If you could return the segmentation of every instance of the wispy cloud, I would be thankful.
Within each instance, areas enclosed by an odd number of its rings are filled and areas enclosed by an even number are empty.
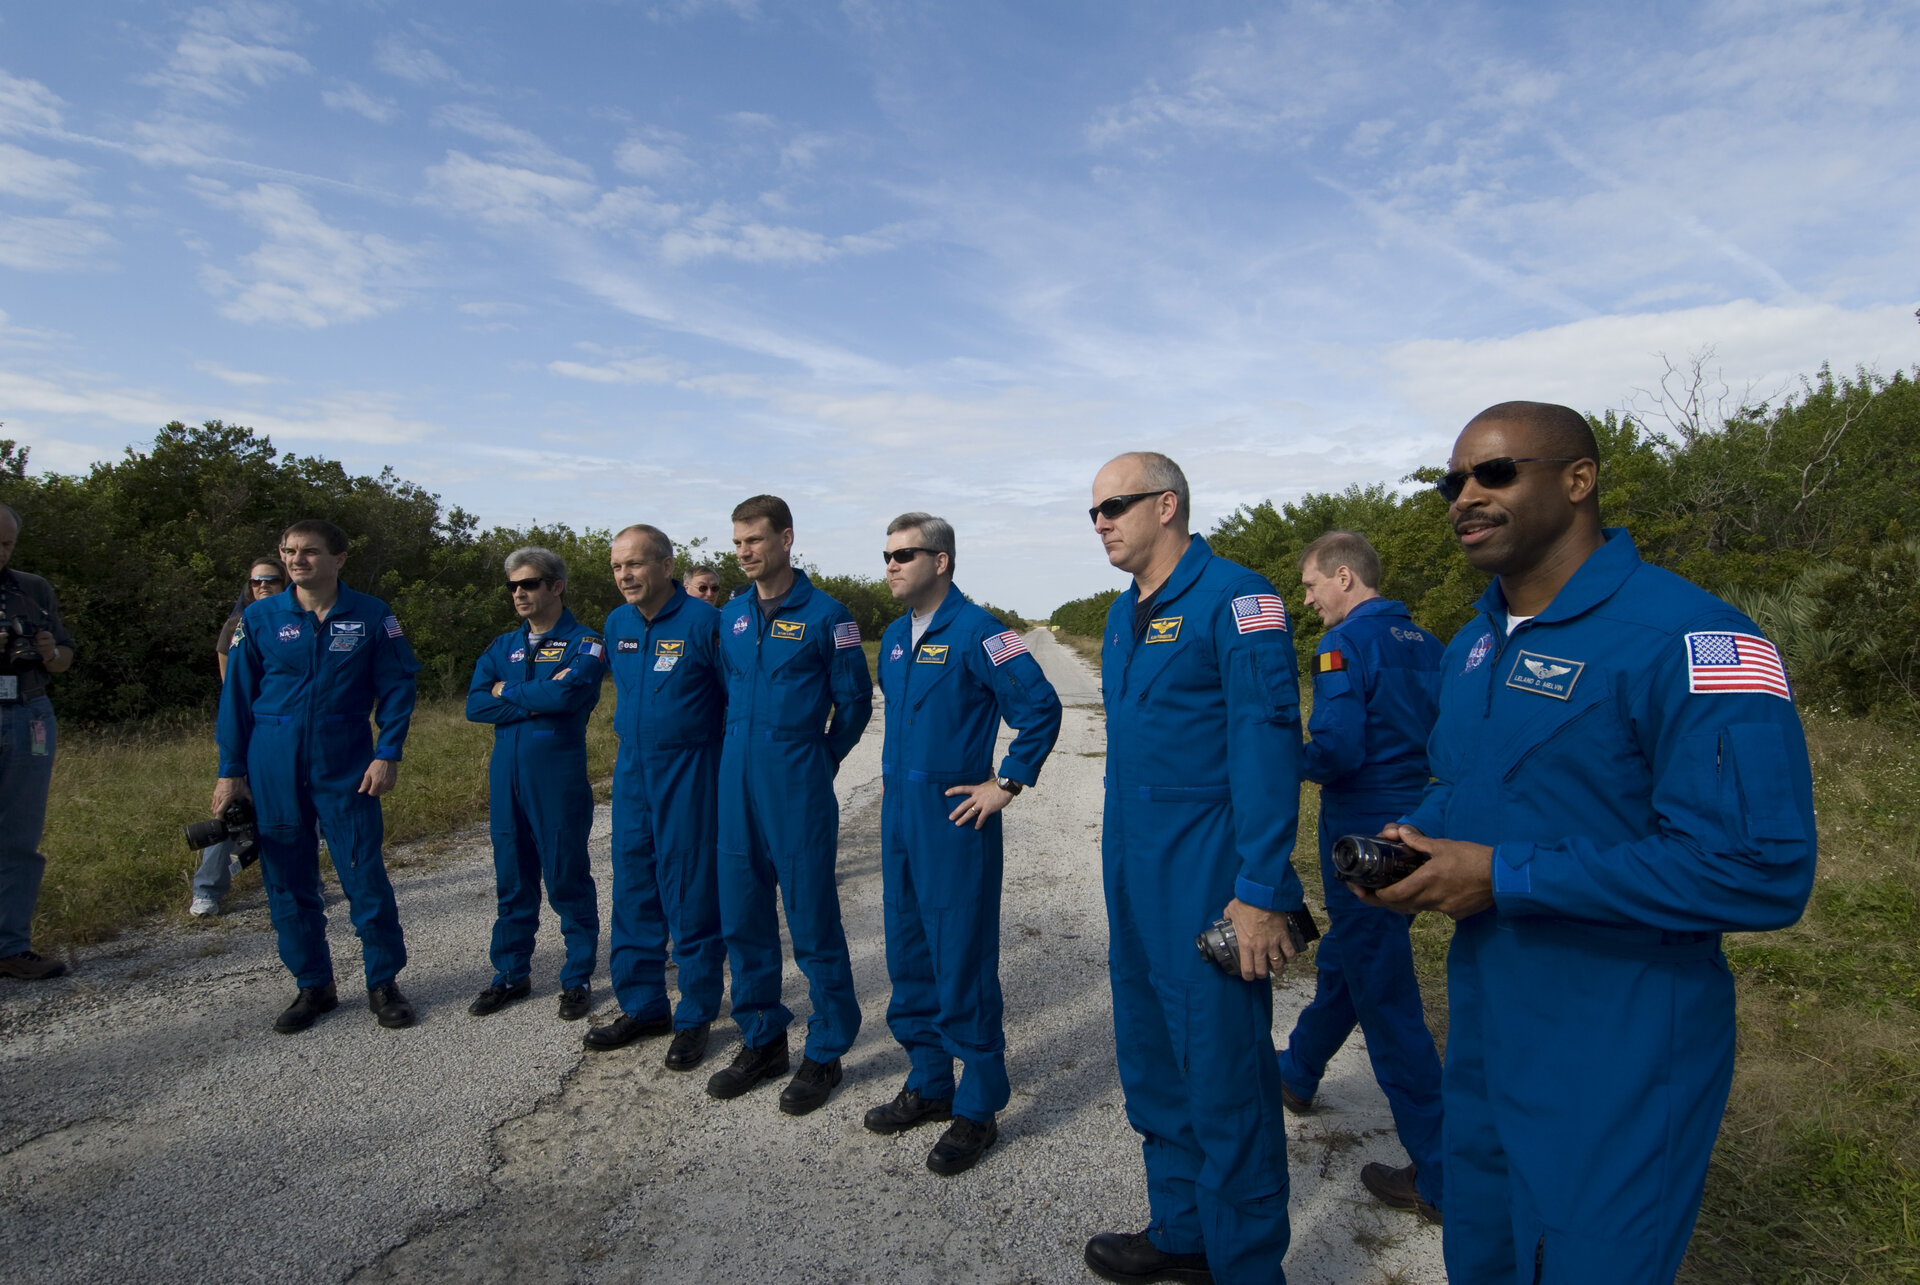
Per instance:
[[[209,360],[196,361],[194,368],[224,382],[237,387],[258,387],[285,382],[284,377],[237,370]]]
[[[377,123],[388,123],[398,115],[398,107],[391,99],[377,98],[362,86],[352,81],[345,81],[338,88],[323,90],[321,98],[324,105],[332,110],[352,112]]]
[[[391,76],[417,86],[459,83],[460,77],[439,55],[417,42],[397,33],[382,37],[375,45],[373,59],[376,68]]]
[[[117,243],[111,235],[92,224],[75,219],[46,217],[0,216],[0,265],[27,271],[50,272],[94,269],[107,266],[106,257]]]
[[[261,246],[240,260],[234,271],[206,264],[201,270],[202,284],[221,301],[220,312],[235,321],[315,328],[368,318],[400,305],[402,285],[418,258],[415,251],[379,234],[347,231],[327,223],[298,189],[282,184],[260,184],[250,192],[231,192],[210,183],[203,188],[210,202],[231,208],[267,236]]]
[[[85,200],[86,193],[82,180],[86,172],[83,167],[69,160],[44,156],[8,143],[0,143],[0,193],[28,201],[63,203]]]
[[[189,15],[187,28],[163,67],[143,78],[144,83],[189,96],[196,96],[225,103],[243,101],[246,87],[261,88],[287,76],[310,73],[312,65],[302,56],[280,46],[291,39],[299,19],[289,6],[265,3],[233,3],[220,8],[198,8]]]

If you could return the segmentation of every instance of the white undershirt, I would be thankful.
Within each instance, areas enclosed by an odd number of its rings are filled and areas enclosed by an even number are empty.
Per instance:
[[[937,608],[923,615],[915,613],[912,617],[911,632],[911,639],[913,647],[917,649],[921,640],[929,626]]]
[[[1509,638],[1519,626],[1534,618],[1532,615],[1521,616],[1508,612],[1506,619],[1507,631]]]

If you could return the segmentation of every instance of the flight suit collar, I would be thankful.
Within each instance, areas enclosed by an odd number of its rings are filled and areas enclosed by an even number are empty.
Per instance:
[[[569,609],[563,605],[562,613],[552,628],[543,635],[543,639],[551,640],[569,638],[577,628],[577,621]],[[520,632],[523,643],[529,638],[531,630],[531,620],[523,620],[520,628]]]
[[[1153,598],[1157,608],[1175,600],[1198,580],[1206,565],[1213,557],[1210,548],[1202,536],[1195,534],[1190,536],[1189,546],[1172,572]],[[1137,603],[1139,599],[1137,580],[1130,590],[1132,602]]]
[[[675,579],[673,591],[657,613],[649,620],[637,607],[633,608],[634,614],[639,617],[642,628],[652,628],[665,622],[678,612],[683,604],[692,597],[684,589],[680,581]]]
[[[779,609],[779,615],[788,616],[796,613],[807,604],[814,592],[810,579],[804,571],[794,568],[794,581]],[[756,585],[750,583],[746,588],[752,592],[752,610],[758,615],[761,604]]]
[[[1641,564],[1634,541],[1624,527],[1604,528],[1604,543],[1579,567],[1546,608],[1533,618],[1542,624],[1573,619],[1598,606],[1618,591]],[[1497,576],[1475,605],[1504,633],[1509,608]]]
[[[952,623],[955,617],[966,601],[965,595],[954,585],[950,585],[948,591],[933,614],[926,628],[922,633],[922,642],[928,636]],[[908,621],[909,637],[911,637],[911,609],[907,617]]]
[[[1410,614],[1406,606],[1399,601],[1376,597],[1364,601],[1354,606],[1341,621],[1342,626],[1358,617],[1376,615],[1395,616],[1410,619]]]

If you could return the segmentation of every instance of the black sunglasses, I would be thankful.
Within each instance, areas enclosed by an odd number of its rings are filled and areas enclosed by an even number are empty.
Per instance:
[[[911,563],[918,554],[925,553],[931,555],[935,555],[941,551],[922,547],[904,547],[900,549],[883,551],[882,556],[884,565],[897,562],[903,565]]]
[[[1459,498],[1469,478],[1485,489],[1499,489],[1510,485],[1518,478],[1518,464],[1530,462],[1570,462],[1581,457],[1500,457],[1481,462],[1468,469],[1448,472],[1434,485],[1449,505]]]
[[[525,579],[508,581],[508,587],[510,592],[521,590],[532,592],[548,582],[545,577],[534,577]]]
[[[250,582],[254,584],[275,584],[284,583],[285,577],[277,574],[266,576],[254,576],[250,577]]]
[[[1116,520],[1138,502],[1144,499],[1156,497],[1167,493],[1165,489],[1159,491],[1112,496],[1088,510],[1090,520],[1096,522],[1103,516],[1110,521]]]

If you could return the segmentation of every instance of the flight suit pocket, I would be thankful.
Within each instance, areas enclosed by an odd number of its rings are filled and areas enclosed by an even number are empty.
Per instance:
[[[1729,834],[1745,834],[1753,840],[1799,843],[1806,839],[1810,829],[1790,785],[1793,779],[1781,730],[1776,724],[1730,724],[1721,735],[1722,768],[1732,773],[1734,788],[1722,797],[1737,806],[1738,813],[1723,818]]]
[[[1623,747],[1602,743],[1608,740],[1609,721],[1596,716],[1609,704],[1610,690],[1601,680],[1603,675],[1588,673],[1586,682],[1570,702],[1528,692],[1495,694],[1495,701],[1510,702],[1504,716],[1510,719],[1519,714],[1518,727],[1501,748],[1502,779],[1510,781],[1528,763],[1543,754],[1568,756],[1569,765],[1583,775],[1606,770],[1608,759]]]

